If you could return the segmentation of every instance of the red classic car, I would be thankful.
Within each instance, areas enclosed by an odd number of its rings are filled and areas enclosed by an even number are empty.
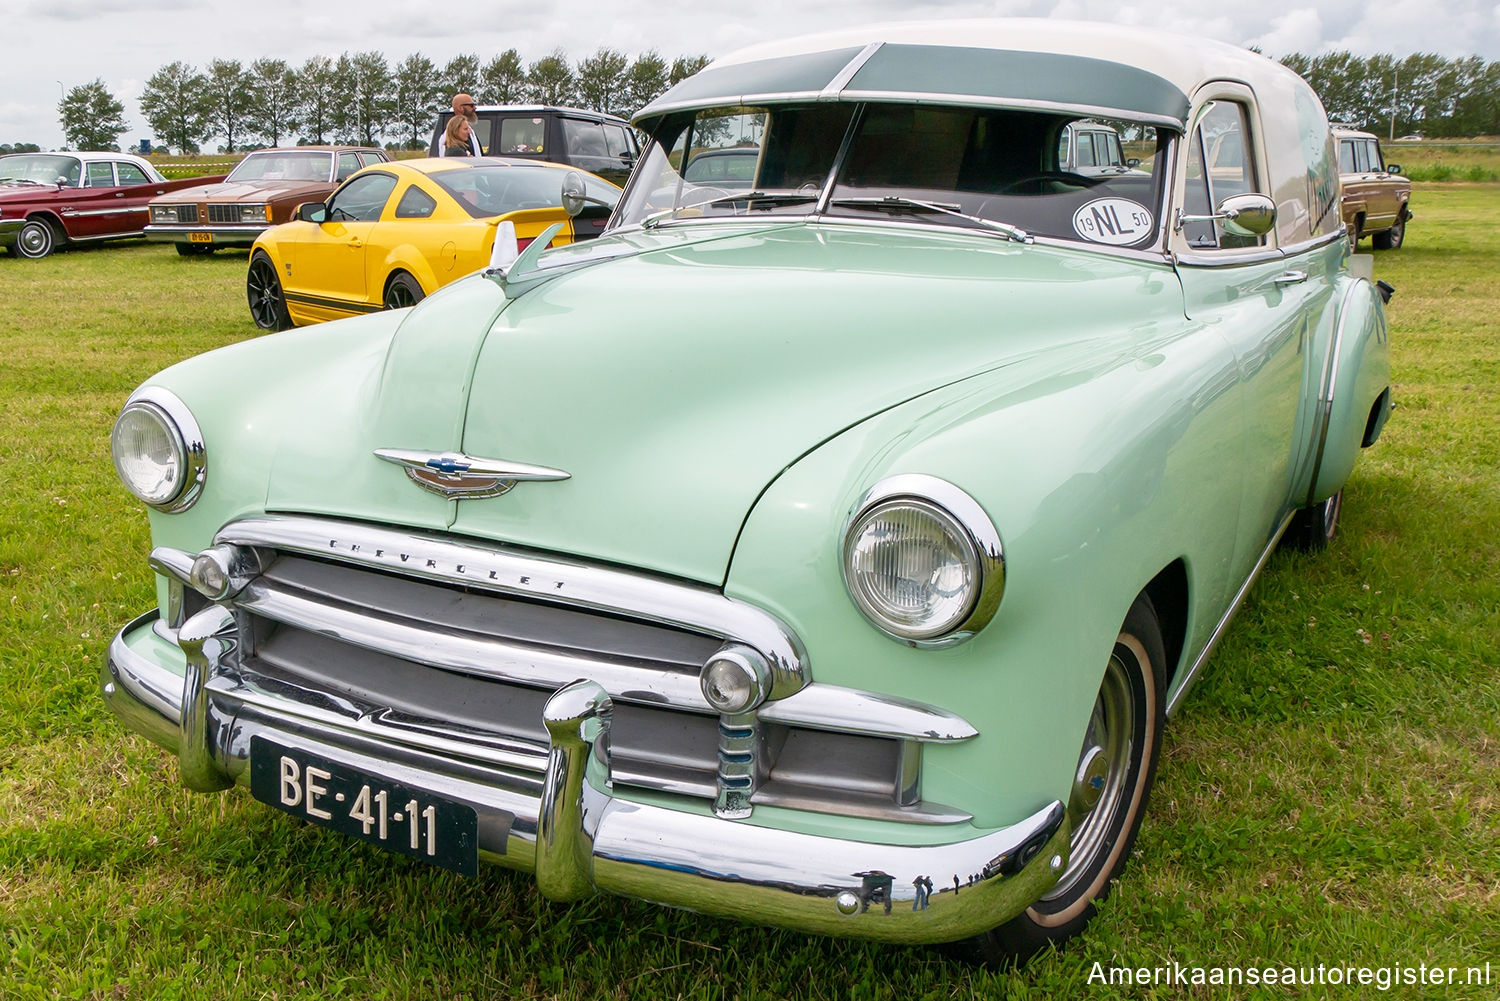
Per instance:
[[[150,202],[150,220],[144,231],[148,241],[174,243],[181,256],[208,253],[219,247],[250,247],[268,227],[290,221],[299,203],[325,201],[336,186],[362,167],[390,160],[385,151],[374,147],[309,146],[258,150],[247,155],[222,182],[180,189]]]
[[[223,176],[167,180],[148,162],[133,155],[110,152],[13,153],[0,157],[0,246],[24,257],[41,258],[68,243],[98,241],[141,236],[147,220],[147,205],[152,199],[176,189],[221,180]]]

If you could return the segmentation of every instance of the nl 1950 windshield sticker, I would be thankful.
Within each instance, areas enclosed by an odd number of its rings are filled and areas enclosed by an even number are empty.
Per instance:
[[[1072,224],[1077,235],[1087,241],[1116,246],[1125,246],[1139,242],[1154,232],[1154,221],[1150,210],[1135,201],[1117,197],[1106,197],[1086,203],[1074,213]]]

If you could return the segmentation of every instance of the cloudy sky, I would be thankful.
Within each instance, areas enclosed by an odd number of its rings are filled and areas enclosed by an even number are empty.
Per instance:
[[[752,5],[726,0],[702,0],[680,5],[651,0],[543,0],[477,0],[443,5],[410,0],[264,0],[252,5],[239,0],[6,0],[0,54],[0,142],[34,141],[45,148],[62,144],[57,108],[63,90],[100,78],[126,106],[124,144],[152,135],[136,104],[145,80],[163,65],[178,59],[201,68],[213,59],[284,58],[295,66],[312,55],[377,50],[393,63],[416,51],[441,64],[456,53],[475,52],[482,60],[514,47],[528,63],[561,47],[574,62],[606,45],[632,56],[653,47],[668,59],[685,54],[720,55],[755,42],[861,23],[914,19],[1007,16],[1060,17],[1154,26],[1260,48],[1269,55],[1347,49],[1358,54],[1427,52],[1500,59],[1500,3],[1495,0],[1317,0],[1284,6],[1219,0],[907,0],[760,0]]]

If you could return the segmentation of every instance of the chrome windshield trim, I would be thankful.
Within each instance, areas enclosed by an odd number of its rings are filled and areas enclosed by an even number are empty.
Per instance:
[[[772,698],[782,698],[806,686],[811,680],[805,653],[793,633],[771,614],[702,586],[524,552],[503,545],[453,541],[439,537],[364,524],[308,517],[269,515],[229,524],[218,532],[215,543],[264,546],[415,577],[563,605],[613,613],[747,643],[766,656],[773,673]]]
[[[878,41],[867,44],[827,85],[820,96],[825,100],[837,98],[857,73],[865,64],[885,43]]]

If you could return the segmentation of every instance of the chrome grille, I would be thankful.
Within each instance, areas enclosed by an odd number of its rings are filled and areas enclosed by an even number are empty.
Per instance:
[[[385,728],[472,744],[476,760],[491,761],[505,747],[534,753],[548,744],[540,713],[554,686],[526,678],[528,664],[576,663],[578,676],[609,676],[611,667],[656,673],[663,681],[651,688],[618,686],[608,759],[613,782],[711,800],[716,796],[721,722],[716,715],[663,706],[663,694],[696,687],[699,668],[724,642],[720,638],[585,610],[553,606],[434,584],[291,554],[279,554],[239,599],[245,638],[237,666],[261,691],[295,691],[301,704],[322,701]],[[913,817],[898,804],[901,748],[897,740],[769,724],[761,729],[754,803],[856,815]],[[399,638],[407,630],[428,636],[427,642]],[[455,658],[441,648],[463,651]]]
[[[207,209],[208,221],[212,223],[237,223],[241,221],[240,214],[240,206],[235,204],[208,204]]]
[[[197,205],[180,205],[174,207],[177,219],[179,223],[194,224],[199,222],[199,209]]]

